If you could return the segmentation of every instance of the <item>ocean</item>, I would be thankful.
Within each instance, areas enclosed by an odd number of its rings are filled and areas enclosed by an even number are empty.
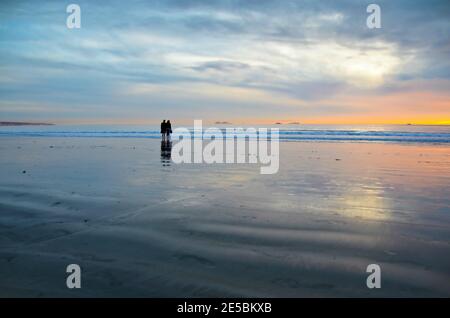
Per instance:
[[[400,125],[373,125],[367,126],[333,125],[270,125],[266,126],[256,126],[253,128],[259,128],[263,127],[279,129],[279,135],[280,141],[314,141],[357,142],[383,142],[406,143],[433,143],[446,144],[450,143],[450,126]],[[53,125],[49,126],[6,126],[0,127],[0,137],[16,136],[23,137],[99,137],[104,138],[108,137],[123,138],[144,138],[157,139],[161,138],[159,127],[155,126],[133,125]],[[241,127],[245,129],[251,126],[215,125],[217,126],[206,126],[202,129],[207,129],[210,127],[216,127],[220,129],[224,132],[227,127],[234,128]],[[193,127],[187,127],[191,132]],[[174,129],[178,127],[175,124]]]

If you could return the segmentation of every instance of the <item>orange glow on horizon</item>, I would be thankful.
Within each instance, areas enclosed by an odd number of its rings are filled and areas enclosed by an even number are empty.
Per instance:
[[[77,119],[54,119],[48,118],[47,122],[58,124],[103,124],[158,125],[162,119],[170,119],[175,125],[186,126],[192,126],[195,119],[202,119],[204,124],[210,126],[218,122],[228,122],[234,125],[272,125],[277,123],[286,124],[294,123],[305,124],[354,125],[450,125],[450,94],[445,91],[434,92],[425,90],[396,92],[381,96],[373,95],[348,95],[344,94],[312,101],[288,98],[277,99],[276,96],[264,95],[264,98],[271,101],[273,109],[277,109],[277,105],[282,105],[280,112],[275,115],[273,110],[266,114],[257,111],[260,99],[256,99],[252,111],[256,116],[249,115],[245,116],[237,114],[231,115],[224,110],[211,108],[202,115],[191,114],[189,117],[173,116],[170,108],[164,117],[157,118],[150,112],[144,113],[138,118],[134,117]],[[322,105],[327,105],[327,110],[320,112]],[[243,101],[251,101],[247,95]],[[235,99],[241,95],[232,94]],[[437,87],[440,83],[434,83]]]
[[[233,125],[273,125],[278,123],[285,124],[290,124],[299,123],[300,125],[304,124],[327,125],[405,125],[409,124],[414,125],[450,125],[450,119],[430,118],[396,118],[388,119],[380,117],[357,117],[343,116],[343,118],[332,117],[310,118],[285,118],[281,120],[274,118],[237,118],[226,120],[220,120],[223,122],[228,122]],[[141,119],[130,119],[117,120],[113,119],[95,120],[61,120],[47,121],[54,124],[81,125],[119,125],[123,124],[127,125],[158,125],[161,120]],[[180,125],[192,125],[194,120],[202,118],[183,119],[177,118],[171,118],[172,123]],[[216,121],[205,119],[202,124],[209,126],[215,125]]]

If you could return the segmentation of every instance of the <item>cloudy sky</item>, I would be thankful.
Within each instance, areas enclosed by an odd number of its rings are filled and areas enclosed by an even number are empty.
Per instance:
[[[2,1],[0,5],[0,120],[47,121],[58,123],[156,123],[165,117],[180,122],[191,122],[194,118],[209,121],[230,121],[236,123],[272,123],[276,121],[311,123],[450,123],[450,2],[434,0],[420,1],[410,0],[362,1],[358,0],[286,1],[253,0],[91,1]],[[374,2],[382,8],[382,29],[367,29],[367,5]],[[68,29],[66,8],[71,2],[81,6],[81,29]]]

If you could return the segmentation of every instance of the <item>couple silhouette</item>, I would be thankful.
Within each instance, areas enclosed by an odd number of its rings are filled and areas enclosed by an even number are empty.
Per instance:
[[[164,167],[165,166],[170,166],[171,156],[171,152],[172,146],[170,138],[170,134],[172,133],[172,129],[171,125],[170,120],[164,120],[161,124],[161,133],[162,137],[161,146],[161,161]]]
[[[162,124],[161,122],[161,127],[162,141],[165,142],[170,142],[170,134],[172,133],[172,129],[171,125],[170,120],[163,120]]]

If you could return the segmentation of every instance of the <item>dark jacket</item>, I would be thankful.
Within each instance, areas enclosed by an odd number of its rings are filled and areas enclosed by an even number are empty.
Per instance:
[[[167,124],[166,122],[162,122],[161,125],[161,132],[162,134],[166,133],[167,128]]]

